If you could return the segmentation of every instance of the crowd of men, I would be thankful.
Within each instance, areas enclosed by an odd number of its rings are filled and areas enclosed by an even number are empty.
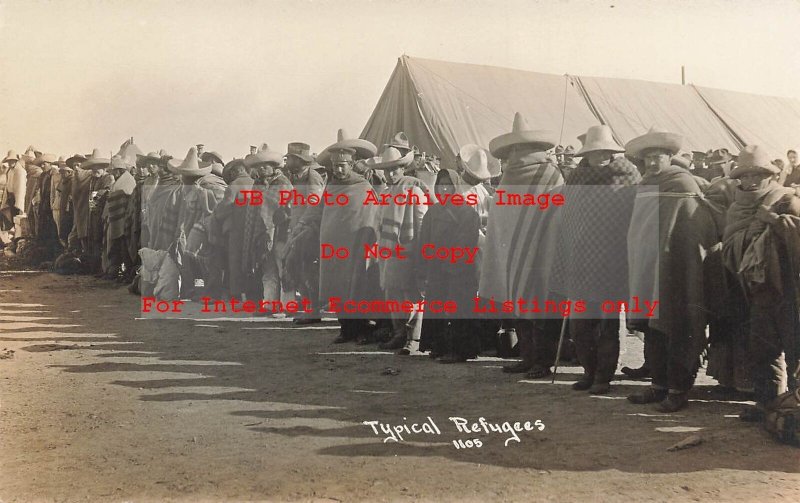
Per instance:
[[[558,356],[572,353],[584,371],[573,390],[607,394],[616,373],[620,349],[620,315],[600,309],[605,299],[658,299],[658,316],[640,318],[627,314],[627,329],[644,333],[644,366],[621,371],[635,378],[651,378],[651,386],[627,398],[635,404],[656,404],[660,411],[673,412],[684,408],[703,358],[724,392],[750,391],[757,404],[742,411],[742,420],[761,421],[770,402],[787,387],[796,388],[800,345],[800,168],[796,151],[788,151],[786,163],[770,157],[760,145],[747,145],[735,156],[725,149],[684,153],[682,135],[653,129],[621,146],[607,126],[594,126],[581,136],[581,149],[559,146],[555,134],[532,127],[517,113],[511,131],[491,140],[488,151],[476,145],[463,145],[453,166],[439,166],[439,161],[420,152],[401,131],[381,148],[340,131],[337,141],[315,156],[307,143],[289,143],[286,153],[254,145],[246,156],[229,161],[197,144],[181,159],[160,151],[144,154],[130,139],[116,155],[105,157],[100,151],[63,158],[29,148],[21,156],[9,151],[0,168],[0,235],[7,254],[25,255],[62,273],[81,272],[129,284],[131,292],[166,299],[307,300],[312,306],[293,320],[299,325],[319,322],[331,298],[417,302],[423,299],[451,299],[461,306],[474,306],[476,299],[584,299],[589,315],[548,317],[517,313],[490,318],[464,312],[433,317],[421,312],[391,312],[387,317],[338,313],[341,329],[335,343],[377,344],[405,355],[425,350],[440,363],[462,363],[487,350],[518,351],[522,361],[503,370],[539,379],[550,375]],[[562,194],[567,202],[558,212],[492,203],[498,193]],[[474,261],[419,260],[420,248],[430,242],[449,249],[479,249]],[[313,195],[362,201],[365,194],[388,195],[387,204],[283,204],[286,190],[303,202]],[[410,249],[412,259],[367,257],[359,251],[376,244],[381,249]],[[397,204],[397,195],[424,197],[439,196],[437,205]],[[322,245],[351,250],[349,257],[321,258]],[[453,205],[440,202],[455,195],[470,196],[475,204]],[[261,204],[242,204],[243,194]]]

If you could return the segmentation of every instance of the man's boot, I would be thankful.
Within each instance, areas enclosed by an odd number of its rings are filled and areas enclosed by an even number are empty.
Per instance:
[[[406,344],[407,340],[407,332],[405,324],[401,322],[399,325],[395,325],[393,320],[393,334],[392,338],[388,341],[379,345],[380,349],[392,350],[396,350],[402,348]]]

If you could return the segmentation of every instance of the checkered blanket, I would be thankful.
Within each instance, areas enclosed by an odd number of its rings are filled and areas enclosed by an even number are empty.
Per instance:
[[[636,166],[623,158],[617,158],[604,168],[591,168],[584,160],[570,177],[564,189],[565,202],[556,251],[556,258],[551,286],[553,291],[567,298],[600,301],[627,298],[628,282],[627,235],[636,193],[636,186],[642,178]]]

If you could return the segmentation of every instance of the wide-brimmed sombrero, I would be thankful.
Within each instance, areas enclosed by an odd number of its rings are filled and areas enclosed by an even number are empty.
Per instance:
[[[683,141],[683,137],[676,133],[672,133],[661,130],[652,126],[648,132],[629,141],[625,146],[625,150],[628,156],[641,160],[643,152],[649,149],[660,149],[668,151],[672,155],[677,154],[681,149]]]
[[[167,161],[168,169],[173,173],[179,176],[198,177],[205,176],[211,173],[211,165],[207,163],[201,163],[197,157],[197,147],[191,147],[184,159],[171,159]]]
[[[337,135],[337,142],[324,149],[321,153],[317,155],[317,162],[324,166],[330,162],[330,154],[331,150],[344,149],[349,149],[355,151],[355,156],[356,160],[361,159],[367,159],[376,156],[377,152],[377,147],[369,141],[357,138],[350,138],[344,129],[339,129]]]
[[[499,159],[507,158],[510,150],[514,147],[520,145],[534,145],[544,150],[548,150],[556,146],[557,142],[555,132],[548,130],[532,130],[521,113],[517,112],[514,117],[514,119],[511,132],[503,134],[491,140],[489,145],[489,149],[492,155]]]

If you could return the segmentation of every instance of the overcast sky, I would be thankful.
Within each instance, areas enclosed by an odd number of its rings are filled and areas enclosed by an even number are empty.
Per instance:
[[[443,0],[407,1],[233,0],[223,1],[71,0],[0,0],[0,149],[24,150],[29,143],[44,151],[62,154],[91,151],[92,147],[115,151],[129,135],[146,151],[162,148],[181,158],[192,144],[203,143],[227,158],[246,154],[249,145],[264,142],[284,152],[288,141],[306,141],[317,152],[335,140],[337,128],[344,127],[353,136],[358,135],[368,119],[400,55],[516,68],[548,73],[631,78],[679,83],[681,63],[687,66],[687,81],[706,86],[800,98],[800,2],[788,0],[599,1]]]

